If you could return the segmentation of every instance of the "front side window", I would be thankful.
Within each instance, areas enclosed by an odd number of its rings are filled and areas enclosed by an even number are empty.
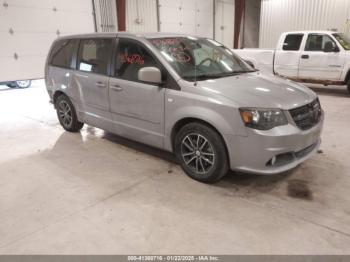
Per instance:
[[[50,64],[54,66],[65,68],[72,68],[73,70],[72,61],[73,55],[75,50],[78,43],[78,40],[63,40],[59,42],[53,47],[51,54]]]
[[[337,33],[333,34],[333,35],[340,44],[345,50],[350,50],[350,41],[349,37],[348,37],[345,35],[340,33]]]
[[[255,71],[252,68],[235,55],[232,51],[216,41],[210,39],[187,37],[172,37],[170,38],[154,38],[148,39],[159,51],[160,53],[180,76],[181,77],[189,81],[202,80],[213,78],[224,77],[235,74]]]
[[[112,39],[83,39],[80,44],[78,60],[78,70],[83,71],[107,75],[108,73],[108,69],[109,61],[111,56],[112,44]]]
[[[298,51],[300,48],[301,43],[303,38],[303,34],[288,34],[285,39],[283,44],[283,48],[282,49],[286,51]]]
[[[138,72],[141,68],[146,67],[158,67],[157,63],[153,57],[150,53],[144,46],[133,40],[125,39],[119,39],[117,51],[116,56],[116,61],[115,76],[127,80],[134,81],[138,81]]]
[[[323,51],[325,50],[325,46],[330,43],[333,44],[334,42],[330,37],[330,36],[323,34],[309,34],[307,40],[305,47],[305,51]]]

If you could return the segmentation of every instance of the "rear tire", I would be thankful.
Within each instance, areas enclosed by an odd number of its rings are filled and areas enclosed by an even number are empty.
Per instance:
[[[61,125],[66,131],[73,132],[78,132],[83,127],[84,123],[78,121],[76,111],[72,103],[69,98],[65,95],[60,95],[57,99],[55,105],[57,113],[58,118]]]
[[[22,81],[15,81],[14,84],[17,88],[29,88],[31,85],[31,80],[24,80]]]
[[[221,136],[214,130],[210,127],[204,124],[193,122],[195,123],[190,123],[182,127],[176,135],[175,140],[175,154],[186,174],[190,177],[198,181],[206,183],[212,183],[216,182],[226,175],[229,169],[229,163],[225,144]]]
[[[347,89],[350,95],[350,79],[347,83]]]

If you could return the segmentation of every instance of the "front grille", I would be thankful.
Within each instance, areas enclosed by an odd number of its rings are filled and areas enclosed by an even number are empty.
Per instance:
[[[302,130],[306,130],[311,128],[317,124],[320,121],[322,112],[320,104],[318,98],[312,102],[306,105],[290,110],[289,111],[296,125]]]

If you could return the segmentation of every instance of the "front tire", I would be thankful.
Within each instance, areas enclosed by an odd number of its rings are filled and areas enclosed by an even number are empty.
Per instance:
[[[350,79],[347,83],[347,89],[350,94]]]
[[[73,132],[78,132],[83,127],[84,123],[78,121],[76,111],[72,103],[69,98],[65,95],[60,95],[57,99],[55,105],[57,113],[58,118],[61,125],[66,131]]]
[[[216,182],[226,175],[229,169],[229,163],[225,144],[221,136],[212,128],[203,124],[194,122],[196,123],[190,123],[182,127],[176,135],[175,140],[175,154],[186,174],[190,177],[198,181],[206,183],[212,183]]]

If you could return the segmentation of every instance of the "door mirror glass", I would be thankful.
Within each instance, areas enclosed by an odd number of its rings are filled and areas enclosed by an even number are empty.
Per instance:
[[[138,72],[138,80],[144,82],[156,84],[160,84],[162,83],[162,79],[161,72],[158,68],[154,67],[142,67]]]

